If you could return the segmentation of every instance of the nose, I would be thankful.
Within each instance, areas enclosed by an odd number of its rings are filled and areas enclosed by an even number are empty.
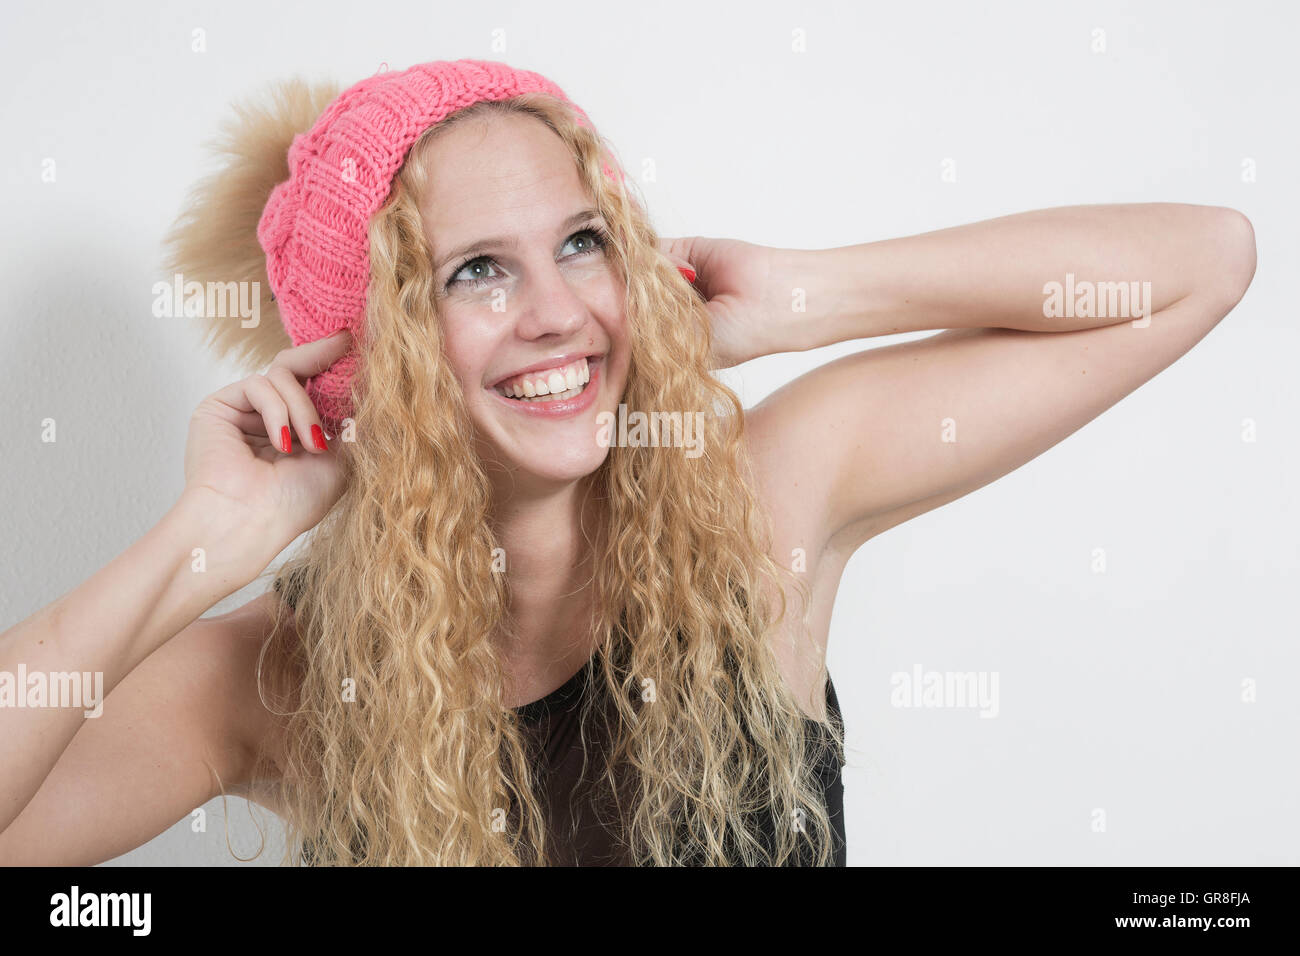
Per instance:
[[[588,312],[586,304],[575,292],[558,264],[550,259],[528,270],[526,280],[515,294],[523,297],[516,305],[519,310],[515,328],[520,337],[532,340],[552,335],[563,338],[576,333],[587,322]]]

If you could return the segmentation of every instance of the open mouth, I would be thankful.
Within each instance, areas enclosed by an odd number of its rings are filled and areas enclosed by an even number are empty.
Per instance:
[[[503,397],[523,403],[544,404],[569,401],[584,393],[591,383],[593,370],[600,362],[600,356],[588,356],[565,365],[515,376],[491,387]]]

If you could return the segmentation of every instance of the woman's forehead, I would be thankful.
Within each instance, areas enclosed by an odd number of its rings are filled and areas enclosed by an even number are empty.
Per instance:
[[[443,248],[492,236],[551,230],[588,198],[574,158],[562,141],[545,125],[528,117],[494,116],[486,123],[458,124],[431,142],[426,164],[427,181],[421,195],[421,213],[430,241]]]

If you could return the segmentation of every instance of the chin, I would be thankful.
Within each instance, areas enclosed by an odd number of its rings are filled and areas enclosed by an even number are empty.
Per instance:
[[[508,453],[493,446],[482,453],[482,460],[487,464],[489,471],[500,475],[503,471],[510,476],[504,486],[514,491],[528,491],[532,493],[544,493],[548,490],[557,489],[588,477],[598,470],[608,455],[609,449],[595,447],[584,454],[556,455],[556,450],[539,447],[534,454],[513,446]]]
[[[599,455],[576,456],[569,460],[555,462],[550,466],[540,470],[534,460],[513,462],[517,478],[530,480],[538,484],[564,485],[578,481],[589,476],[599,469],[608,453],[608,449],[598,449]]]
[[[610,452],[596,440],[601,412],[616,413],[617,403],[610,400],[605,363],[602,358],[590,360],[589,378],[576,388],[558,393],[559,400],[524,401],[506,396],[495,386],[484,389],[483,402],[477,410],[479,435],[487,437],[484,460],[503,464],[520,479],[542,484],[570,483],[589,476],[599,468]]]

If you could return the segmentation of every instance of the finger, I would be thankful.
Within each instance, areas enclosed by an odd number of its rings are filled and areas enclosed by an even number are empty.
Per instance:
[[[246,437],[260,439],[269,443],[269,436],[266,431],[266,425],[261,415],[255,411],[237,411],[231,410],[223,416],[235,424]]]
[[[673,251],[674,243],[681,242],[681,240],[664,239],[660,238],[658,242],[659,251],[672,262],[687,281],[693,283],[696,277],[696,272],[689,260]]]
[[[657,242],[659,250],[678,265],[689,265],[692,254],[692,248],[695,241],[695,237],[661,238]]]
[[[282,453],[288,454],[292,453],[292,445],[288,409],[284,400],[276,389],[264,375],[252,375],[241,382],[243,395],[250,406],[262,417],[267,435]]]
[[[684,266],[690,267],[689,261],[682,256],[674,252],[665,244],[668,240],[660,240],[660,244],[659,251],[675,265],[680,269]]]
[[[330,336],[283,350],[276,355],[271,365],[285,367],[300,379],[306,379],[322,373],[346,354],[352,346],[353,338],[348,330],[343,330]]]
[[[303,447],[315,455],[325,452],[327,447],[324,434],[318,414],[304,387],[289,368],[283,365],[273,365],[267,374],[267,380],[273,385],[288,409],[289,420]]]
[[[229,384],[211,395],[210,400],[225,406],[231,411],[226,417],[231,418],[241,416],[237,421],[242,430],[248,431],[244,427],[244,418],[250,414],[257,414],[257,410],[250,401],[246,391],[248,379],[244,378]]]

